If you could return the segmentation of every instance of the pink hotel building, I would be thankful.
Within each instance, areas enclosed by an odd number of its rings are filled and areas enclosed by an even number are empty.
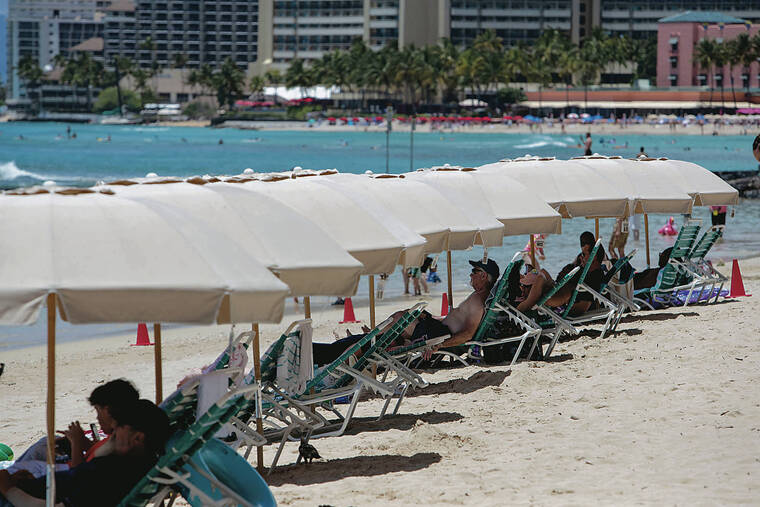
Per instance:
[[[701,69],[693,59],[695,48],[699,41],[705,38],[717,40],[718,42],[731,40],[741,33],[748,33],[751,37],[760,30],[760,25],[752,25],[740,19],[716,12],[689,11],[660,19],[658,23],[657,58],[657,87],[665,88],[672,87],[713,86],[718,89],[722,78],[726,89],[730,86],[730,67],[715,68],[715,78],[708,80],[708,69]],[[747,70],[740,65],[734,67],[734,85],[737,91],[745,90],[748,82],[750,88],[760,88],[760,65],[756,61]]]

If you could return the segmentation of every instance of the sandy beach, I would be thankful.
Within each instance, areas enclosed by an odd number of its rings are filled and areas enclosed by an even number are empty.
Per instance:
[[[312,441],[324,459],[296,467],[297,444],[287,446],[279,468],[267,478],[280,505],[501,505],[510,504],[567,505],[756,504],[760,493],[760,390],[759,297],[721,301],[717,304],[643,312],[624,318],[616,335],[600,340],[598,327],[587,327],[581,335],[559,343],[550,362],[521,362],[510,371],[506,366],[454,368],[423,374],[431,386],[411,394],[397,414],[376,422],[382,401],[372,398],[359,404],[358,419],[344,436]],[[153,347],[129,347],[136,337],[128,335],[64,344],[57,348],[57,427],[62,428],[70,421],[95,422],[86,398],[95,385],[120,376],[134,381],[144,397],[154,398]],[[34,347],[2,353],[7,369],[0,379],[4,404],[0,440],[19,453],[43,433],[45,425],[45,347]],[[224,345],[229,326],[174,329],[164,331],[164,394],[171,392],[178,379],[214,358]],[[343,334],[346,326],[338,325],[343,309],[319,303],[314,317],[315,339],[330,340],[334,331]],[[741,261],[746,291],[757,294],[760,289],[760,258]],[[284,324],[262,326],[263,345],[270,343],[296,317],[296,309],[290,300]],[[412,304],[420,298],[399,298],[380,302],[378,317]],[[433,312],[440,310],[440,294],[426,297]],[[367,307],[357,307],[357,318],[368,321]],[[265,459],[270,462],[274,449],[265,448]],[[730,263],[720,269],[730,273]]]
[[[701,127],[695,124],[679,125],[674,128],[666,124],[629,124],[624,127],[619,124],[585,124],[575,123],[566,125],[563,133],[560,124],[556,122],[552,124],[532,125],[523,123],[510,125],[500,124],[438,126],[434,128],[429,124],[414,126],[417,133],[430,133],[449,134],[454,133],[491,134],[566,134],[574,137],[586,133],[610,135],[653,135],[657,136],[690,135],[713,135],[713,131],[720,135],[749,135],[752,131],[753,126],[733,125],[705,125]],[[268,121],[225,122],[224,127],[251,129],[266,131],[275,130],[336,132],[385,132],[387,128],[383,125],[330,125],[325,121],[318,125],[302,122]],[[209,126],[208,122],[197,121],[185,124],[169,123],[162,123],[161,126]],[[410,125],[394,120],[393,131],[410,132]]]

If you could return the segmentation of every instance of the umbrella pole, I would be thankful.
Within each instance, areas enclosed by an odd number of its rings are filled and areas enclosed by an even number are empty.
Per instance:
[[[253,339],[253,356],[255,381],[257,386],[256,395],[257,396],[256,403],[257,408],[256,415],[256,430],[261,436],[263,433],[262,408],[261,403],[261,375],[260,352],[259,325],[255,322],[252,326],[252,330],[254,334]],[[263,475],[264,465],[263,446],[257,446],[256,450],[257,458],[257,471]],[[307,296],[304,301],[309,301]]]
[[[304,315],[306,319],[311,318],[311,314],[310,297],[305,295],[304,300]]]
[[[595,239],[598,240],[599,238],[599,218],[595,218]]]
[[[48,294],[47,299],[47,362],[48,368],[47,391],[47,471],[46,494],[46,506],[53,506],[55,502],[55,410],[55,350],[56,328],[56,294]]]
[[[376,318],[375,311],[375,298],[374,275],[369,275],[369,293],[370,309],[369,307],[370,315],[370,327],[373,328],[375,327]]]
[[[161,330],[161,323],[154,323],[154,351],[155,373],[155,377],[156,387],[155,391],[156,395],[156,405],[160,404],[163,399],[162,388],[163,379],[162,378],[162,353]]]
[[[646,249],[646,254],[647,268],[651,267],[650,266],[650,251],[649,234],[648,215],[644,214],[645,237]]]
[[[448,292],[448,301],[449,309],[453,308],[453,302],[452,279],[452,260],[451,251],[447,249],[447,270]]]
[[[530,254],[532,265],[535,269],[536,264],[535,255],[535,244],[534,235],[530,233]]]

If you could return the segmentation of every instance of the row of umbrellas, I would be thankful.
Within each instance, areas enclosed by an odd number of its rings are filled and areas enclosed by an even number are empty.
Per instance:
[[[443,166],[400,175],[339,174],[336,170],[257,174],[252,172],[233,177],[147,178],[111,182],[88,189],[33,189],[0,195],[0,234],[7,239],[0,256],[0,324],[28,324],[35,321],[48,293],[57,292],[63,317],[74,323],[150,321],[208,323],[216,321],[279,322],[286,296],[350,296],[355,292],[360,276],[393,272],[396,265],[419,266],[427,254],[480,246],[499,247],[503,236],[535,233],[560,234],[562,218],[627,216],[634,213],[690,214],[692,205],[724,205],[736,203],[739,194],[718,177],[694,163],[662,159],[627,159],[597,156],[560,160],[526,156],[473,168]]]

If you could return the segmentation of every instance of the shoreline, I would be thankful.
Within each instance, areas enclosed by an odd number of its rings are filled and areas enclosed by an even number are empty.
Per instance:
[[[415,125],[415,132],[420,133],[447,134],[510,134],[580,135],[586,133],[612,135],[626,135],[679,136],[686,135],[711,136],[714,129],[718,136],[735,135],[751,135],[752,126],[734,125],[705,125],[703,130],[699,125],[691,124],[687,126],[677,125],[674,130],[665,124],[634,124],[625,126],[604,124],[568,124],[563,133],[559,124],[555,123],[551,125],[540,125],[518,124],[513,125],[497,124],[457,126],[449,128],[432,128],[430,124]],[[213,127],[219,129],[229,128],[241,130],[314,132],[386,132],[385,125],[328,125],[326,121],[319,125],[302,122],[274,121],[248,121],[234,120],[235,124],[228,126],[220,124]],[[195,121],[191,122],[161,122],[154,125],[164,126],[211,127],[211,121]],[[411,125],[394,120],[392,127],[392,131],[411,132]]]

